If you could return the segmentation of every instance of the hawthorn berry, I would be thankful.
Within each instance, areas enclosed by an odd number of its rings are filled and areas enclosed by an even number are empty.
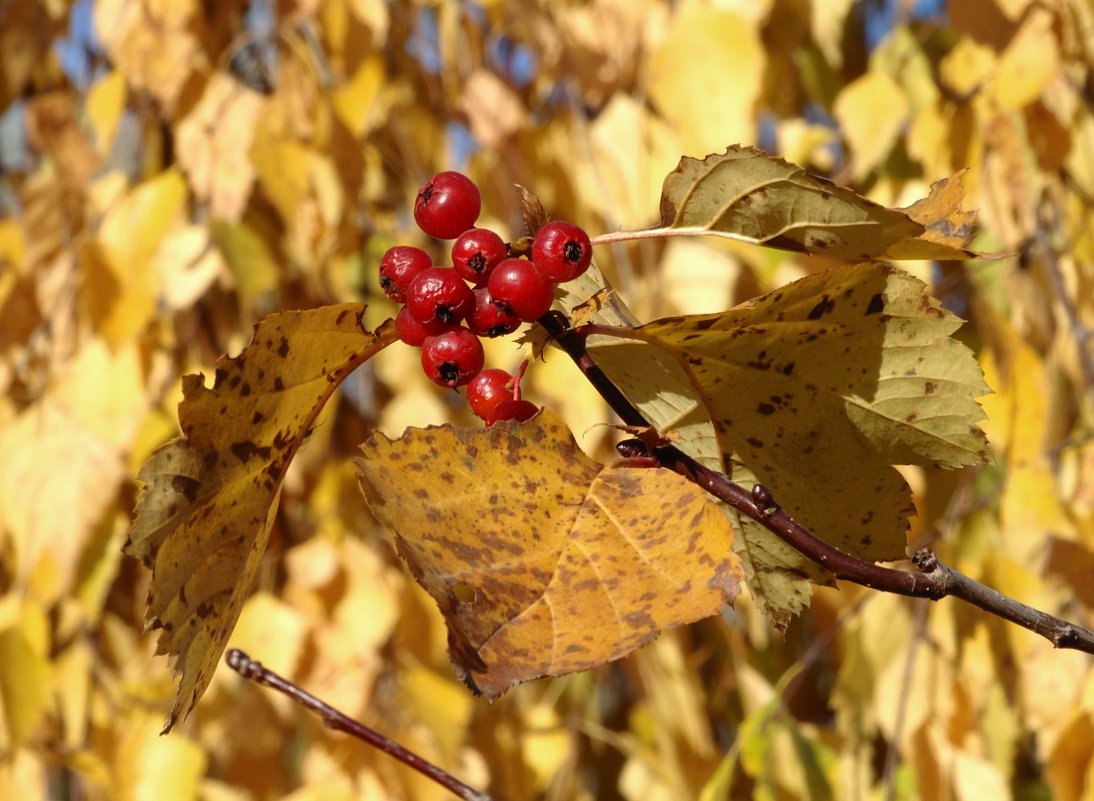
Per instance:
[[[426,323],[419,322],[410,312],[408,308],[404,306],[399,311],[395,318],[395,327],[398,338],[407,345],[420,347],[426,338],[440,334],[452,326],[437,320]]]
[[[404,303],[406,299],[406,291],[413,278],[421,272],[433,266],[430,256],[424,251],[416,247],[399,245],[389,248],[381,258],[379,268],[381,287],[387,297],[398,303]]]
[[[507,245],[497,233],[489,229],[473,228],[462,232],[453,244],[451,252],[453,267],[461,277],[477,286],[484,286],[495,266],[507,256]]]
[[[480,337],[494,338],[511,333],[520,326],[521,320],[508,306],[494,301],[487,287],[480,287],[473,290],[475,301],[473,310],[467,319],[468,328]]]
[[[479,338],[467,328],[455,327],[434,336],[427,337],[422,344],[421,353],[421,363],[423,370],[430,379],[439,385],[452,388],[466,384],[483,369],[484,361],[484,352]]]
[[[498,404],[504,401],[513,399],[514,393],[512,385],[514,377],[506,371],[498,368],[491,368],[483,370],[472,378],[467,387],[467,398],[472,411],[478,417],[485,420]]]
[[[515,258],[509,258],[501,262],[494,270],[489,279],[487,287],[495,303],[501,303],[509,307],[518,318],[525,322],[532,322],[548,311],[553,301],[553,286],[550,280],[540,272],[532,262]]]
[[[431,267],[417,274],[409,284],[406,294],[406,306],[411,314],[421,323],[429,323],[439,321],[445,324],[456,324],[467,318],[474,308],[475,300],[472,291],[453,269],[444,267]]]
[[[438,239],[453,239],[473,226],[481,210],[481,195],[475,183],[461,173],[447,170],[434,176],[418,193],[414,208],[414,219],[423,232]]]
[[[584,273],[591,263],[592,247],[589,237],[583,229],[571,223],[563,221],[552,221],[540,228],[534,239],[532,247],[532,260],[540,271],[553,282],[560,283],[574,279]]]
[[[487,425],[492,425],[503,420],[515,420],[521,422],[527,421],[538,412],[538,407],[530,401],[522,399],[508,399],[500,402],[492,408],[485,419]]]

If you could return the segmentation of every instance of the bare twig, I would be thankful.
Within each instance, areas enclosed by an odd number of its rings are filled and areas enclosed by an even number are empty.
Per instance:
[[[289,680],[268,669],[239,649],[232,649],[227,652],[226,663],[234,670],[245,678],[282,693],[320,717],[328,728],[346,733],[386,753],[447,789],[465,801],[496,801],[493,797],[472,788],[445,771],[383,735],[353,719],[310,694]]]
[[[1056,647],[1094,653],[1094,632],[1016,601],[945,565],[928,548],[917,551],[911,559],[919,573],[890,568],[862,560],[837,548],[808,531],[780,508],[769,490],[759,483],[749,491],[731,481],[723,474],[706,467],[673,445],[660,445],[649,449],[649,454],[662,466],[680,474],[730,506],[759,523],[800,553],[827,570],[836,578],[890,593],[936,600],[949,596],[960,598],[992,614],[1028,629],[1048,639]],[[587,350],[585,336],[569,327],[565,316],[557,312],[550,312],[538,320],[566,352],[614,411],[627,425],[645,427],[650,425],[643,415],[600,368]],[[628,443],[629,453],[642,446],[631,439]]]

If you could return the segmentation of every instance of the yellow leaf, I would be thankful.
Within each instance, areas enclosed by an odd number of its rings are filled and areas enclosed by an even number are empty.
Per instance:
[[[0,749],[7,752],[19,747],[31,737],[45,713],[51,697],[51,679],[52,671],[46,650],[35,647],[19,625],[0,630],[0,703],[4,717],[0,726]]]
[[[761,89],[765,64],[765,52],[756,25],[738,14],[690,4],[672,19],[664,38],[650,56],[646,65],[645,82],[652,100],[667,121],[676,128],[685,152],[700,153],[713,151],[728,142],[749,141],[755,136],[755,105]]]
[[[485,430],[444,427],[408,430],[398,442],[374,434],[363,446],[365,457],[358,462],[362,486],[374,515],[396,533],[396,545],[420,584],[434,597],[449,627],[449,653],[461,677],[472,688],[494,698],[519,681],[589,669],[632,652],[666,628],[706,617],[736,596],[740,566],[731,552],[732,533],[724,518],[696,486],[667,471],[604,466],[584,456],[565,427],[546,410],[526,424],[498,425]]]
[[[888,156],[907,120],[909,105],[902,89],[888,74],[873,70],[847,85],[835,100],[834,113],[850,146],[855,179],[861,182]]]
[[[160,284],[158,271],[151,269],[151,259],[173,226],[177,224],[185,206],[187,187],[181,175],[175,170],[169,170],[133,189],[109,211],[96,239],[82,251],[84,276],[88,283],[86,297],[92,317],[107,342],[116,346],[131,340],[155,314]]]
[[[194,801],[198,798],[197,789],[206,767],[206,754],[195,742],[183,737],[166,738],[157,736],[154,722],[147,714],[137,713],[123,723],[119,722],[117,731],[118,741],[114,743],[115,755],[114,789],[121,797],[135,801]]]
[[[171,654],[175,672],[183,674],[165,731],[191,710],[206,688],[237,619],[267,543],[285,470],[338,384],[357,367],[394,339],[393,324],[371,333],[361,327],[362,304],[346,304],[312,310],[273,314],[257,325],[251,344],[236,358],[219,360],[212,389],[205,386],[202,375],[187,375],[179,415],[183,436],[155,451],[138,476],[144,483],[126,550],[154,570],[147,617],[149,628],[161,630],[157,651]]]
[[[85,104],[85,110],[100,153],[104,156],[109,155],[125,106],[127,95],[125,76],[119,70],[113,70],[90,87]]]
[[[661,203],[661,228],[683,235],[713,235],[764,246],[847,259],[964,259],[978,256],[963,248],[971,236],[967,217],[957,211],[960,196],[953,198],[953,182],[932,185],[931,197],[906,209],[889,209],[752,147],[732,146],[722,153],[701,160],[685,157],[665,179]],[[946,192],[946,203],[931,202],[936,194]],[[936,208],[949,214],[935,218],[926,213]]]
[[[1017,109],[1032,103],[1039,98],[1049,83],[1057,78],[1060,73],[1058,44],[1054,28],[1057,23],[1055,13],[1044,8],[1035,8],[1026,18],[1018,32],[1000,58],[992,84],[992,94],[1003,109]]]
[[[350,80],[332,93],[331,100],[335,111],[349,130],[357,137],[361,137],[373,127],[386,109],[378,106],[378,101],[384,89],[386,78],[383,59],[379,54],[366,57],[357,68]]]

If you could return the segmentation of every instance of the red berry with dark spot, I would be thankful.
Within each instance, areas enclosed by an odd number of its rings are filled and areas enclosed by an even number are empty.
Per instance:
[[[534,321],[548,311],[553,301],[553,286],[550,280],[541,273],[531,261],[513,258],[509,258],[501,262],[493,271],[487,285],[494,302],[506,305],[524,322]]]
[[[592,246],[589,238],[585,231],[577,226],[565,221],[553,221],[540,228],[534,239],[532,247],[532,260],[540,271],[553,282],[560,283],[574,279],[584,273],[590,265],[592,256]]]
[[[506,305],[494,301],[487,287],[480,287],[473,290],[475,301],[474,310],[467,319],[467,324],[471,331],[482,337],[494,338],[512,333],[521,325],[521,319]]]
[[[487,425],[492,425],[498,422],[506,420],[526,421],[538,412],[538,407],[530,401],[524,400],[507,399],[500,402],[492,409],[486,418]]]
[[[474,228],[462,232],[453,244],[451,252],[453,267],[460,276],[477,286],[485,286],[494,267],[506,257],[508,252],[506,244],[498,234],[488,229]]]
[[[484,363],[484,352],[479,338],[466,328],[456,327],[437,335],[426,338],[421,349],[421,362],[423,370],[430,379],[439,385],[449,387],[455,387],[467,384],[474,376],[482,370]]]
[[[430,256],[423,250],[410,246],[394,246],[386,251],[379,263],[380,285],[387,297],[398,303],[404,303],[406,299],[406,291],[414,277],[423,271],[433,266]]]
[[[418,193],[414,208],[414,218],[421,230],[431,236],[441,239],[454,239],[474,225],[481,211],[481,197],[478,188],[468,177],[453,171],[445,171],[434,176]]]
[[[504,370],[496,368],[483,370],[471,379],[467,386],[467,398],[473,413],[484,421],[498,404],[504,401],[513,399],[513,376]]]
[[[421,323],[430,323],[437,321],[449,325],[456,324],[467,318],[473,310],[475,301],[472,291],[453,269],[442,267],[432,267],[421,272],[411,281],[406,293],[406,305],[412,315]]]
[[[426,338],[440,334],[452,326],[439,321],[434,321],[427,323],[419,322],[410,312],[408,308],[404,306],[397,314],[395,320],[396,333],[400,340],[409,346],[420,347]]]

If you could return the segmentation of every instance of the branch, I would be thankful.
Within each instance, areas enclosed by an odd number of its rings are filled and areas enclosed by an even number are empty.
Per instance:
[[[292,682],[267,668],[238,649],[232,649],[227,652],[226,661],[229,666],[243,677],[264,686],[277,690],[320,717],[328,728],[346,733],[386,753],[445,788],[465,801],[496,801],[491,796],[473,789],[439,767],[431,763],[385,736],[349,717],[310,694]]]
[[[625,447],[629,456],[644,451],[660,465],[685,477],[731,507],[761,524],[797,551],[827,570],[836,578],[890,593],[936,600],[949,596],[960,598],[992,614],[1028,629],[1048,639],[1056,648],[1068,648],[1094,654],[1094,632],[1014,600],[968,577],[943,563],[929,549],[922,549],[911,557],[917,573],[890,568],[862,560],[831,545],[803,527],[779,507],[770,490],[758,483],[749,492],[723,474],[706,467],[673,445],[656,445],[648,449],[636,440],[628,440]],[[538,321],[565,351],[613,410],[628,426],[649,427],[650,423],[603,371],[588,352],[585,335],[570,327],[567,318],[559,312],[550,312]]]

